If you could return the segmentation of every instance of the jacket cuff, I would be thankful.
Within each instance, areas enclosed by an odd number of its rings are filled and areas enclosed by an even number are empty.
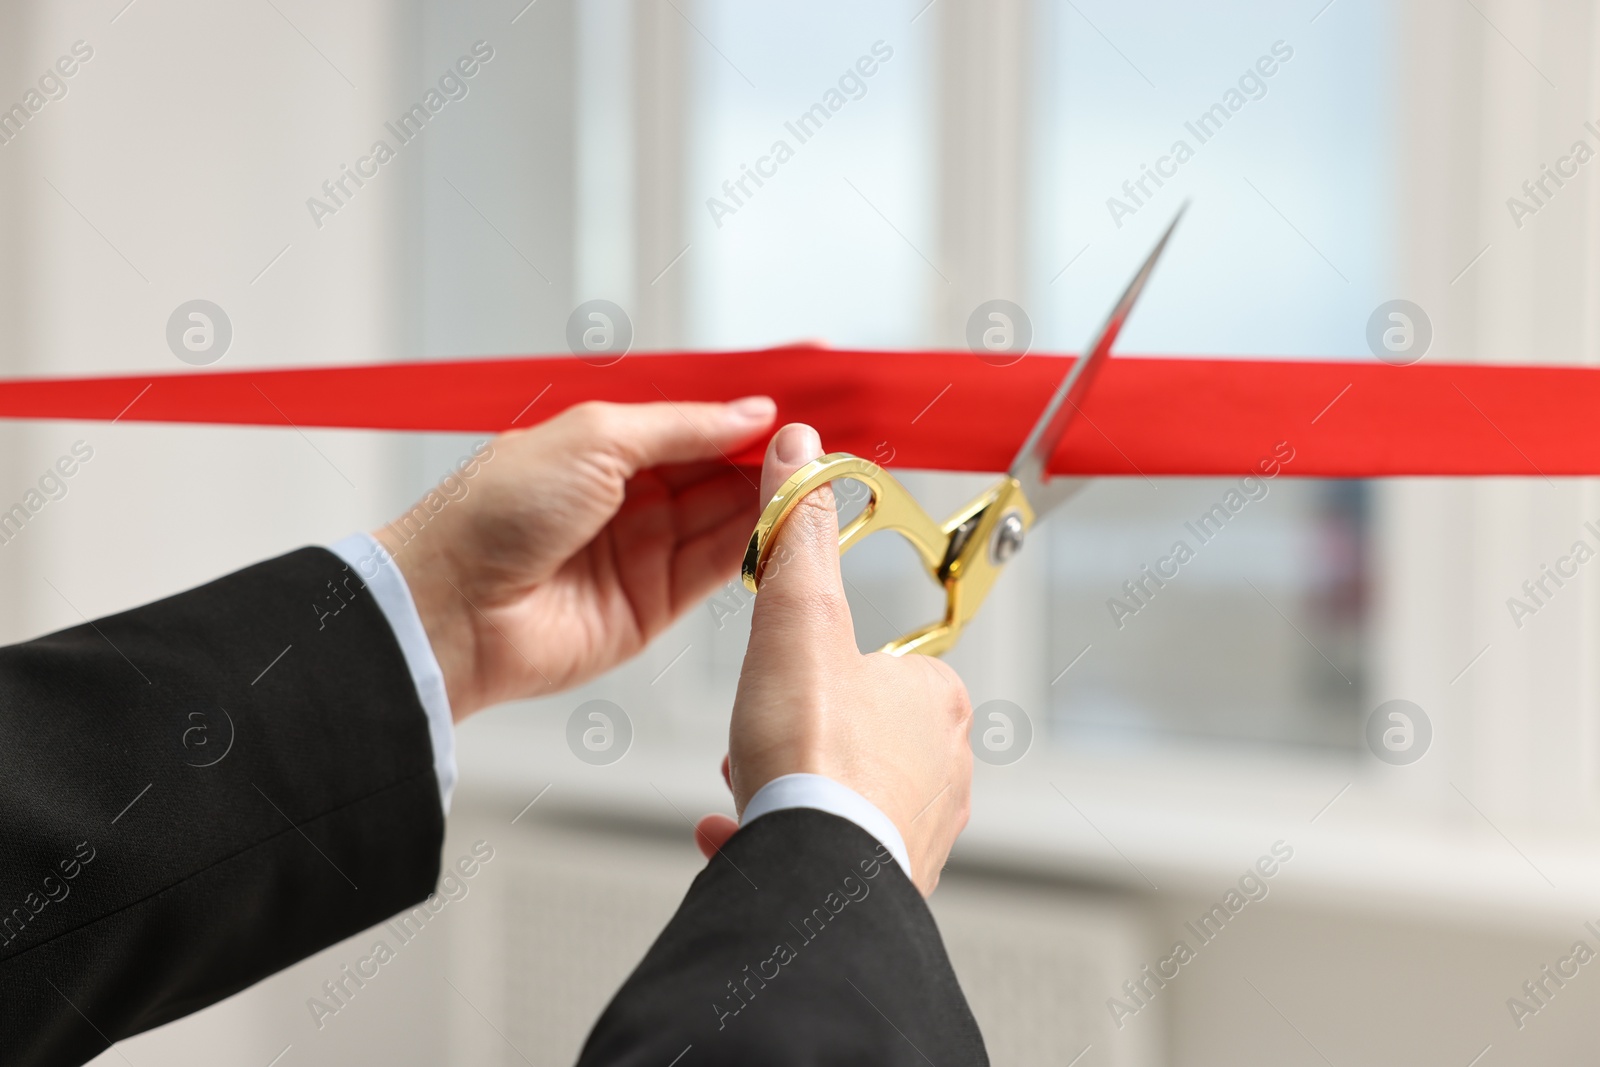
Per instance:
[[[775,778],[761,787],[746,805],[740,820],[741,828],[763,816],[776,811],[798,808],[816,809],[842,818],[863,829],[885,847],[909,878],[912,873],[908,850],[898,829],[890,818],[862,795],[837,781],[818,774],[794,773]]]
[[[458,775],[452,714],[443,676],[408,586],[393,558],[370,533],[354,533],[328,548],[356,572],[371,593],[398,642],[427,719],[442,811],[448,815]]]

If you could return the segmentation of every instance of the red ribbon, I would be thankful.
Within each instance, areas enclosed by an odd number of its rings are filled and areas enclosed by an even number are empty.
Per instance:
[[[1061,357],[1030,355],[1009,366],[994,366],[966,352],[878,352],[786,347],[752,352],[635,354],[604,367],[573,357],[494,359],[317,368],[0,382],[0,418],[103,420],[487,433],[540,422],[579,402],[721,401],[751,394],[772,395],[783,419],[816,425],[827,449],[849,451],[897,468],[992,471],[1004,469],[1066,369]],[[1600,440],[1591,414],[1600,410],[1600,368],[1422,364],[1399,368],[1377,363],[1118,357],[1109,361],[1051,465],[1055,472],[1100,475],[1239,475],[1252,470],[1285,442],[1295,456],[1281,471],[1290,476],[1365,477],[1409,475],[1600,475]],[[758,463],[758,445],[731,459]]]

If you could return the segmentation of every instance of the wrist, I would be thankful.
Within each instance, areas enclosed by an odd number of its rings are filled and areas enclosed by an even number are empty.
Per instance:
[[[488,705],[477,683],[475,630],[472,607],[462,590],[450,559],[423,534],[406,538],[390,524],[371,532],[396,565],[408,588],[442,674],[454,721],[458,722]]]

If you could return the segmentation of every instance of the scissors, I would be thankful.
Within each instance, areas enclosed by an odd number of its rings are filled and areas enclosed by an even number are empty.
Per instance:
[[[912,544],[931,578],[944,589],[946,600],[944,618],[893,640],[878,650],[897,656],[909,653],[940,655],[952,648],[985,599],[1007,562],[1020,550],[1030,529],[1044,516],[1082,490],[1090,478],[1048,476],[1048,460],[1072,423],[1185,209],[1183,205],[1111,311],[1091,345],[1061,381],[1003,477],[941,524],[932,519],[903,485],[879,465],[846,452],[829,453],[804,465],[786,480],[763,510],[748,544],[742,567],[743,584],[754,593],[780,529],[799,502],[811,491],[845,477],[865,485],[871,496],[863,511],[841,529],[839,545],[841,554],[872,533],[892,529]]]

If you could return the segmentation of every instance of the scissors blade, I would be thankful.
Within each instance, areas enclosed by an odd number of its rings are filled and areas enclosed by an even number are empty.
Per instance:
[[[1123,325],[1143,290],[1174,230],[1188,206],[1187,201],[1180,209],[1113,308],[1093,341],[1063,379],[1013,461],[1009,472],[1022,486],[1037,517],[1063,503],[1086,485],[1090,479],[1079,477],[1049,478],[1048,464],[1058,444],[1080,411],[1081,403],[1088,394]]]

